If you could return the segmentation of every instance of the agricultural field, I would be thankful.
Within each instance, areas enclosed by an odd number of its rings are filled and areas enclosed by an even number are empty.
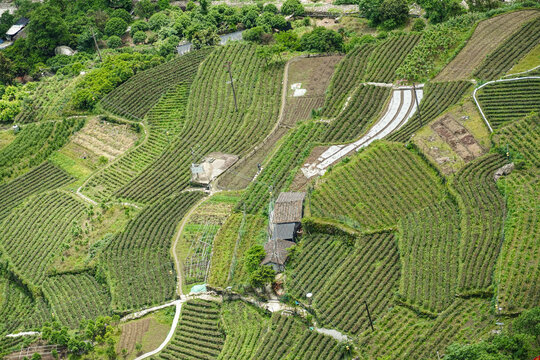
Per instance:
[[[311,213],[320,217],[329,217],[359,224],[362,228],[371,229],[388,228],[394,226],[403,215],[441,200],[444,194],[444,188],[440,177],[423,158],[401,145],[390,143],[381,142],[372,146],[341,166],[337,166],[321,179],[314,191],[311,198]],[[370,214],[379,214],[376,217]]]
[[[540,4],[515,2],[484,12],[471,9],[453,17],[424,8],[418,18],[410,16],[395,30],[386,30],[392,23],[378,24],[366,14],[319,20],[296,14],[288,19],[269,3],[264,7],[203,4],[181,11],[173,1],[168,8],[144,15],[140,3],[133,12],[109,9],[98,38],[99,54],[92,37],[76,33],[77,56],[11,58],[21,41],[1,53],[2,77],[0,108],[0,355],[19,360],[35,345],[59,346],[60,358],[123,359],[309,360],[456,359],[455,352],[491,350],[493,358],[532,359],[540,351],[538,341],[514,331],[536,327],[535,313],[540,306],[539,238],[540,92],[539,69],[525,74],[530,78],[511,82],[508,75],[539,66]],[[303,207],[275,204],[282,192],[304,191]],[[132,30],[123,32],[118,49],[110,29],[120,16]],[[193,38],[193,51],[178,55],[177,42]],[[202,166],[211,179],[208,184],[195,181]],[[146,28],[144,43],[133,39],[138,28]],[[522,353],[501,356],[500,344]],[[246,38],[217,44],[222,35]],[[303,218],[277,225],[284,215]],[[37,349],[45,360],[54,360],[54,355]],[[75,29],[72,17],[65,17],[66,26]],[[51,335],[48,326],[67,333]],[[273,235],[296,242],[272,241]],[[329,28],[354,29],[337,33]],[[43,335],[16,334],[37,331]]]
[[[523,57],[539,44],[540,38],[540,16],[526,23],[515,33],[496,49],[488,55],[484,61],[475,71],[474,76],[483,80],[493,80],[504,74],[509,70]]]
[[[540,113],[540,103],[538,100],[540,97],[540,78],[536,79],[528,79],[491,83],[482,88],[478,93],[478,99],[485,114],[493,129],[495,129],[519,119],[533,112]]]
[[[540,16],[540,12],[533,10],[526,10],[507,13],[482,21],[477,25],[473,34],[466,45],[448,65],[435,77],[435,81],[441,81],[464,80],[471,78],[473,71],[484,61],[485,57],[493,51],[516,31],[526,22]]]

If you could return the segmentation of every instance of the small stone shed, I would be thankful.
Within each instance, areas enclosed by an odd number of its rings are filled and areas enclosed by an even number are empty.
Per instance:
[[[29,19],[23,17],[18,20],[15,24],[8,29],[5,36],[8,41],[14,41],[17,39],[22,37],[26,37],[24,30],[29,21]]]
[[[271,236],[271,240],[277,239],[294,241],[301,224],[301,222],[303,215],[303,205],[305,197],[305,193],[301,192],[281,192],[275,203],[274,209],[271,216]]]

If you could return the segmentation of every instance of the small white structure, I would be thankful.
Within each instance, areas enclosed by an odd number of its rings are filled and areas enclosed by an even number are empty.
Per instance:
[[[29,19],[23,17],[18,20],[14,25],[10,27],[6,33],[6,39],[9,41],[14,41],[19,38],[27,36],[25,35],[24,29],[28,23]]]

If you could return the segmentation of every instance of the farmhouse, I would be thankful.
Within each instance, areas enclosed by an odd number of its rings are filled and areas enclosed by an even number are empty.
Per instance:
[[[303,204],[305,197],[305,193],[301,192],[282,192],[278,197],[270,217],[270,240],[277,240],[275,239],[295,241],[300,226],[303,215]]]
[[[27,36],[24,30],[24,29],[28,23],[29,19],[23,17],[18,20],[14,25],[10,27],[6,33],[6,39],[9,41],[14,41],[19,38]]]
[[[271,265],[276,272],[280,272],[284,271],[285,265],[288,255],[288,249],[295,244],[294,242],[285,240],[281,240],[277,239],[268,241],[264,246],[266,254],[265,258],[261,262],[262,265]]]
[[[279,195],[275,203],[274,208],[270,215],[269,236],[269,240],[265,245],[266,256],[261,263],[264,265],[272,265],[275,271],[279,272],[283,271],[288,256],[287,249],[294,245],[303,215],[303,204],[306,193],[298,192],[284,192]]]

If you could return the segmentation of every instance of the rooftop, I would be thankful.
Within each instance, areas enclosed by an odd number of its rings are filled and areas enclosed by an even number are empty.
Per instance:
[[[296,244],[291,241],[281,240],[277,240],[272,240],[267,242],[264,246],[266,255],[262,262],[263,265],[273,263],[277,264],[284,265],[287,259],[288,255],[287,249]]]
[[[302,218],[303,212],[303,202],[305,197],[305,193],[301,192],[282,192],[278,197],[275,204],[273,218],[273,222],[277,224],[281,223],[300,222]]]

